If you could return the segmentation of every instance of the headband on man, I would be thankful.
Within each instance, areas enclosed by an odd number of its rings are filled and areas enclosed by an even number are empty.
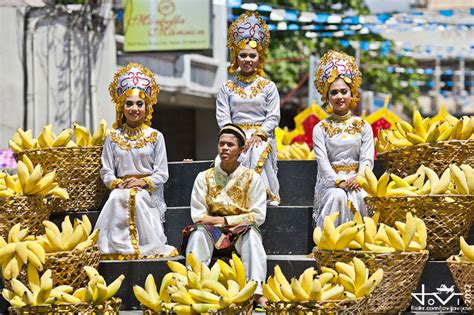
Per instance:
[[[238,140],[240,145],[241,146],[245,145],[246,140],[246,136],[244,131],[243,130],[243,129],[236,125],[232,124],[227,124],[220,130],[219,134],[219,138],[222,134],[231,134],[237,137]]]

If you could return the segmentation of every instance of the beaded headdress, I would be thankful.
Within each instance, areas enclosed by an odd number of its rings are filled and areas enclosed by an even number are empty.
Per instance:
[[[227,46],[231,51],[231,64],[228,71],[232,73],[237,70],[238,66],[237,61],[237,57],[239,50],[244,48],[247,44],[252,48],[258,49],[259,57],[259,62],[257,74],[264,76],[263,65],[270,38],[270,32],[266,23],[257,12],[245,12],[236,19],[231,25],[228,30]]]
[[[127,96],[136,95],[143,99],[144,99],[147,109],[147,115],[144,122],[146,125],[150,126],[153,112],[153,107],[157,102],[157,96],[159,92],[159,87],[154,78],[153,74],[149,69],[138,63],[129,63],[127,66],[122,68],[115,73],[114,78],[109,87],[109,93],[116,107],[116,120],[113,125],[113,128],[119,128],[123,123],[123,111],[125,99]]]
[[[316,74],[314,83],[318,91],[321,95],[322,101],[325,106],[328,105],[328,90],[330,85],[338,78],[343,79],[349,86],[351,90],[352,98],[351,108],[353,108],[359,103],[358,90],[362,82],[362,77],[357,64],[355,58],[343,52],[332,50],[330,50],[322,57],[318,68]]]

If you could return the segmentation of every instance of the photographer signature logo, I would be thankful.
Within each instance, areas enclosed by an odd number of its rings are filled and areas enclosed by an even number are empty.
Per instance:
[[[429,293],[425,291],[425,286],[426,285],[422,284],[420,293],[412,293],[412,296],[416,301],[422,305],[428,305],[432,306],[436,304],[439,305],[445,306],[448,302],[453,301],[458,305],[461,303],[462,295],[461,293],[456,293],[454,289],[454,285],[449,287],[444,284],[441,284],[440,287],[436,288],[436,292]]]

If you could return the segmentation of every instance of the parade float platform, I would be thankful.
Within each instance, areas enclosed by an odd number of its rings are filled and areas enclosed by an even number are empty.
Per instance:
[[[305,268],[316,265],[315,260],[306,255],[312,251],[314,244],[312,240],[312,212],[314,189],[317,169],[315,161],[278,161],[278,175],[280,183],[281,205],[277,207],[272,206],[268,207],[266,220],[261,228],[263,235],[263,242],[267,253],[268,271],[271,275],[274,265],[279,264],[287,277],[298,276]],[[179,248],[181,244],[181,230],[191,223],[189,204],[194,179],[198,173],[210,167],[212,161],[201,161],[197,162],[169,162],[169,179],[165,187],[165,199],[168,207],[166,214],[165,231],[169,243]],[[426,312],[430,307],[433,311],[440,307],[447,310],[451,307],[461,308],[462,301],[445,261],[428,261],[424,270],[409,312]],[[147,274],[152,273],[158,282],[168,270],[166,263],[167,259],[149,259],[147,260],[126,260],[122,261],[114,260],[102,261],[99,266],[99,271],[107,281],[112,280],[121,274],[125,275],[126,279],[117,295],[123,301],[122,306],[123,310],[131,311],[140,309],[139,302],[135,299],[132,289],[135,284],[143,285]],[[94,225],[100,212],[100,208],[86,212],[60,213],[52,215],[51,219],[56,223],[60,223],[67,214],[74,218],[86,213]],[[380,176],[383,172],[381,164],[376,162],[374,170],[375,176]],[[6,312],[6,302],[0,297],[0,312]],[[471,228],[468,243],[474,243],[474,229]],[[177,256],[172,259],[184,262],[184,256]]]

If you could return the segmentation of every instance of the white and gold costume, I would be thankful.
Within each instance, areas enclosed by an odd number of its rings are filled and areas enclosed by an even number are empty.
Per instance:
[[[236,226],[240,224],[249,224],[253,225],[242,234],[238,236],[234,244],[235,249],[241,256],[248,278],[264,283],[266,276],[266,255],[259,230],[255,228],[263,224],[266,214],[266,201],[265,190],[258,174],[254,171],[240,165],[230,176],[218,165],[198,174],[194,183],[191,199],[191,216],[194,223],[205,216],[224,216],[228,226]],[[215,247],[219,247],[204,227],[198,225],[189,237],[186,249],[186,254],[192,252],[199,260],[209,264]],[[260,284],[255,293],[262,294],[262,289]]]
[[[262,144],[258,147],[250,148],[247,153],[242,155],[240,160],[243,165],[252,169],[261,175],[264,186],[267,192],[268,201],[272,204],[278,205],[280,201],[279,194],[279,184],[277,176],[277,170],[276,147],[274,131],[280,120],[280,99],[276,85],[271,81],[264,78],[263,65],[269,41],[269,32],[266,24],[257,13],[247,13],[241,15],[231,26],[228,33],[228,46],[232,51],[230,72],[234,74],[230,79],[223,83],[217,95],[216,106],[216,119],[220,128],[229,123],[238,125],[245,130],[248,139],[254,134],[260,135],[263,139]],[[260,61],[257,72],[253,75],[246,78],[235,71],[238,69],[236,58],[240,47],[245,47],[246,43],[258,50]]]
[[[325,216],[335,212],[341,212],[335,223],[337,225],[352,220],[354,211],[359,211],[363,215],[367,215],[364,198],[367,194],[363,191],[345,190],[338,187],[339,183],[364,172],[366,166],[373,168],[374,152],[373,132],[369,124],[359,117],[353,116],[350,111],[344,116],[333,114],[316,125],[313,130],[313,142],[318,166],[315,190],[313,219],[316,226],[322,227]],[[361,75],[354,58],[337,51],[330,51],[322,57],[316,76],[315,84],[326,106],[330,106],[327,96],[330,84],[338,78],[342,78],[350,87],[352,98],[351,109],[358,103],[358,89],[361,83]]]
[[[168,178],[168,170],[165,141],[163,135],[158,131],[148,126],[151,118],[150,113],[142,125],[133,129],[128,127],[123,121],[123,111],[124,95],[127,90],[138,89],[146,94],[145,103],[150,107],[155,103],[158,87],[154,81],[153,76],[149,70],[138,64],[130,64],[117,73],[111,85],[110,91],[117,108],[117,120],[114,125],[115,129],[109,133],[105,141],[102,156],[102,167],[100,174],[106,186],[112,191],[97,220],[96,226],[99,230],[99,238],[98,242],[101,254],[104,258],[117,259],[132,259],[148,257],[163,257],[177,254],[176,248],[168,245],[163,226],[164,216],[166,209],[163,193],[163,186]],[[126,177],[144,178],[148,185],[147,189],[120,189],[116,186]]]
[[[363,215],[367,214],[363,198],[367,195],[364,191],[348,191],[336,187],[336,181],[345,180],[358,174],[362,174],[366,165],[373,169],[374,150],[372,129],[368,123],[359,117],[349,115],[343,117],[333,114],[316,125],[313,130],[313,142],[318,165],[317,174],[317,180],[315,188],[315,201],[313,218],[318,226],[322,226],[325,217],[331,213],[339,211],[341,216],[335,221],[338,225],[353,219],[353,210],[357,210]]]

